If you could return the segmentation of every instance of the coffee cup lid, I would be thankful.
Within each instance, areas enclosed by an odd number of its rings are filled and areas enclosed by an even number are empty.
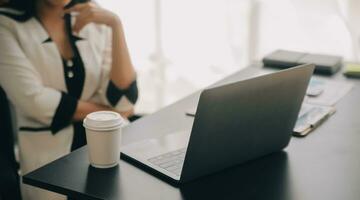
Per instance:
[[[121,115],[115,112],[109,111],[96,111],[98,112],[94,112],[87,115],[83,122],[83,125],[85,128],[97,130],[108,130],[117,128],[123,124],[124,120],[121,116]]]

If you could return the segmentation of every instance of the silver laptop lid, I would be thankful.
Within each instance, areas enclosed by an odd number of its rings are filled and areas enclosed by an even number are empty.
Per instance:
[[[254,78],[218,87],[204,90],[201,94],[189,142],[181,176],[181,182],[185,182],[244,162],[282,149],[288,145],[309,81],[314,70],[314,65],[309,64]]]

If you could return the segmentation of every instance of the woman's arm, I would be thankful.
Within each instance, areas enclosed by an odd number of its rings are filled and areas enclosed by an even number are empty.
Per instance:
[[[128,117],[134,114],[133,105],[137,98],[136,74],[131,62],[122,25],[118,16],[102,8],[91,2],[86,3],[78,4],[64,11],[67,14],[74,12],[78,13],[76,16],[76,21],[73,27],[73,32],[77,33],[85,26],[89,23],[94,23],[107,25],[111,30],[112,36],[108,38],[109,41],[106,49],[104,52],[105,59],[104,66],[109,66],[109,70],[103,78],[104,86],[101,93],[106,95],[102,98],[106,98],[106,106],[85,102],[79,102],[77,109],[74,116],[74,120],[82,120],[88,113],[100,110],[112,110],[121,114],[123,117]]]
[[[112,66],[110,76],[111,79],[118,88],[124,89],[128,88],[135,79],[135,71],[132,64],[126,43],[124,33],[120,19],[116,16],[111,27],[112,29]]]
[[[110,74],[110,78],[116,86],[122,89],[126,89],[132,84],[136,77],[135,71],[131,62],[130,56],[128,50],[123,29],[122,24],[118,16],[107,10],[101,8],[93,2],[87,2],[89,3],[78,4],[66,10],[65,9],[65,13],[78,12],[78,14],[76,18],[76,22],[73,28],[73,32],[77,33],[85,26],[89,23],[94,22],[92,23],[104,24],[108,26],[112,29],[112,66]]]

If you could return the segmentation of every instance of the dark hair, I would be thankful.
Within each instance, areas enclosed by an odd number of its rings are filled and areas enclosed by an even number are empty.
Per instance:
[[[23,13],[18,15],[17,15],[10,12],[2,11],[0,11],[0,14],[7,16],[21,22],[24,22],[35,16],[36,16],[36,8],[35,8],[37,0],[9,0],[9,2],[1,6],[0,7],[6,8],[10,8]],[[92,0],[71,0],[69,4],[65,7],[71,7],[78,3],[82,3],[87,2]]]
[[[10,0],[9,2],[1,6],[0,7],[6,8],[10,8],[20,12],[22,14],[15,14],[11,12],[1,11],[0,10],[0,14],[7,16],[14,19],[18,21],[24,22],[36,15],[35,4],[36,4],[36,0]]]

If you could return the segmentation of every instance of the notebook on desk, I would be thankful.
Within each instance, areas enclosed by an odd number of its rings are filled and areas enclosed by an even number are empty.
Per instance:
[[[342,57],[338,56],[327,55],[321,54],[313,54],[301,52],[282,50],[276,50],[263,58],[263,63],[265,67],[284,68],[288,68],[303,64],[312,63],[310,64],[315,64],[315,73],[324,74],[329,74],[327,75],[335,74],[342,66]]]

